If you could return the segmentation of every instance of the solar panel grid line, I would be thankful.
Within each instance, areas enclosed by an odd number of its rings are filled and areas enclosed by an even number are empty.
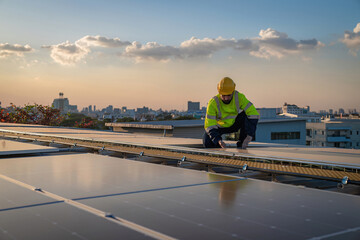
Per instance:
[[[6,230],[4,229],[0,226],[0,228],[1,232],[2,232],[8,236],[12,239],[14,240],[17,238],[15,236],[10,233]]]
[[[233,215],[225,214],[227,213],[217,212],[217,214],[220,214],[236,220],[242,222],[246,222],[254,224],[260,226],[264,227],[268,227],[269,226],[258,221],[254,221],[244,218],[237,217]],[[230,236],[237,238],[243,239],[247,239],[240,236],[233,236],[235,235],[230,232],[227,232],[217,227],[212,226],[210,227],[203,224],[200,226],[203,227],[210,229],[208,230],[215,230],[219,232],[225,233]],[[206,209],[199,207],[195,205],[192,205],[188,203],[186,203],[186,206],[190,206],[194,208],[198,208],[202,210],[206,211]],[[282,228],[278,228],[276,229],[287,233],[293,234],[295,233]],[[182,220],[194,223],[195,224],[199,224],[199,223],[182,218]],[[172,201],[176,202],[180,205],[184,205],[184,203],[180,201],[172,200]],[[166,211],[161,213],[167,215]],[[306,237],[306,235],[301,235],[302,237]],[[173,216],[178,218],[180,218],[177,216]],[[154,211],[154,209],[150,209],[153,211]]]
[[[199,192],[195,191],[194,190],[194,194],[197,194]],[[154,208],[149,209],[152,211],[153,209]],[[333,227],[335,226],[333,225],[329,225]],[[307,237],[311,237],[306,235],[305,235]],[[304,239],[304,237],[301,238]],[[265,226],[267,225],[262,225]],[[187,202],[186,204],[188,204]],[[180,190],[181,192],[181,189]]]
[[[359,231],[360,231],[360,227],[355,227],[357,228],[352,228],[337,232],[336,232],[329,234],[328,234],[321,236],[311,238],[308,240],[320,240],[329,238],[334,237],[348,233]]]
[[[228,235],[229,236],[234,238],[233,233],[228,232],[221,229],[217,227],[210,227],[201,223],[195,221],[191,219],[182,217],[175,215],[171,215],[171,218],[174,218],[179,220],[183,222],[189,223],[195,225],[197,225],[202,228],[207,228],[205,229]],[[159,210],[159,209],[150,208],[146,206],[127,201],[127,204],[130,204],[148,211],[156,212],[157,213],[165,216],[169,216],[169,214],[167,212]],[[236,236],[236,238],[243,239],[247,239],[240,236]],[[181,202],[180,203],[181,205],[185,205]]]
[[[105,195],[93,196],[77,198],[72,199],[72,201],[76,201],[88,199],[101,198],[113,196],[127,195],[132,194],[150,192],[157,191],[168,190],[184,188],[198,186],[212,184],[223,183],[237,181],[245,180],[248,178],[239,178],[235,179],[220,181],[206,182],[193,184],[185,185],[174,186],[168,187],[151,189],[147,189],[135,191],[118,193],[114,193]]]
[[[12,178],[0,174],[0,178],[18,185],[25,188],[32,190],[54,199],[58,202],[63,202],[90,213],[95,215],[106,219],[115,223],[131,229],[157,239],[168,240],[174,240],[175,238],[166,235],[127,220],[113,215],[108,216],[108,213],[102,211],[97,209],[75,201],[65,198],[53,193],[43,190],[44,189],[39,190],[35,190],[36,188],[35,187]]]
[[[0,212],[3,212],[8,211],[21,209],[26,208],[30,208],[38,206],[42,206],[54,204],[61,203],[65,202],[63,201],[54,201],[50,202],[39,203],[35,204],[25,205],[14,207],[0,209]]]

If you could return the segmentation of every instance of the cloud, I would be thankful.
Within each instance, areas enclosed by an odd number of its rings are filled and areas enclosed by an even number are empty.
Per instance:
[[[209,38],[200,39],[193,37],[181,43],[179,47],[169,46],[162,45],[155,42],[150,42],[144,45],[138,42],[133,42],[131,46],[126,47],[124,55],[130,57],[135,57],[137,61],[150,60],[156,60],[167,61],[172,58],[179,59],[201,57],[210,57],[214,53],[223,49],[232,48],[238,50],[242,50],[254,48],[253,47],[252,41],[247,39],[241,40],[230,39],[226,39],[219,37],[215,39]]]
[[[259,37],[251,39],[225,39],[221,37],[215,38],[206,38],[200,39],[193,37],[181,43],[179,47],[165,46],[159,44],[155,42],[151,42],[144,45],[140,43],[136,42],[126,48],[124,56],[135,57],[136,61],[149,60],[169,60],[172,58],[181,58],[210,57],[216,52],[225,49],[231,49],[235,50],[248,51],[251,56],[267,59],[276,58],[280,59],[290,54],[298,54],[305,50],[313,50],[324,46],[324,44],[314,38],[315,39],[303,40],[297,41],[288,37],[287,33],[282,33],[270,28],[260,31]]]
[[[88,46],[86,47],[94,46],[101,47],[114,48],[127,46],[132,44],[128,41],[122,41],[118,38],[113,38],[113,39],[100,36],[99,35],[95,36],[89,36],[89,35],[82,38],[77,41],[76,42],[77,45]]]
[[[127,46],[125,49],[125,53],[122,55],[129,57],[134,57],[137,61],[150,60],[168,61],[171,57],[181,57],[181,54],[178,48],[170,46],[167,46],[161,45],[155,42],[148,42],[147,44],[143,45],[141,43],[134,41],[131,46]]]
[[[78,62],[86,56],[90,51],[90,49],[86,47],[82,47],[76,44],[73,44],[68,41],[64,42],[57,45],[47,46],[42,46],[42,48],[46,48],[51,49],[51,56],[55,62],[56,62],[63,65],[72,65]]]
[[[18,56],[23,56],[24,53],[28,53],[33,51],[35,50],[28,45],[23,46],[18,44],[14,44],[12,45],[8,43],[3,43],[5,44],[0,43],[0,58],[3,58],[15,55]]]
[[[200,39],[193,37],[188,40],[181,43],[180,48],[184,55],[188,57],[196,57],[205,56],[209,57],[215,52],[223,49],[230,48],[240,50],[246,50],[252,48],[252,41],[247,39],[243,39],[237,40],[233,39],[225,39],[221,37],[214,39],[208,38]]]
[[[273,29],[269,28],[268,29],[260,31],[258,38],[253,40],[258,42],[253,44],[258,45],[258,49],[250,52],[250,55],[261,58],[268,59],[272,58],[276,58],[280,59],[287,55],[292,54],[297,54],[304,50],[311,50],[319,48],[325,46],[324,44],[314,38],[315,39],[303,40],[297,41],[293,39],[288,37],[286,33],[279,32]]]
[[[145,44],[135,41],[131,43],[128,41],[122,41],[118,38],[108,38],[100,36],[85,36],[74,43],[67,42],[56,45],[42,47],[51,49],[51,56],[55,62],[65,65],[71,65],[82,60],[87,55],[91,52],[91,48],[95,47],[112,48],[123,48],[123,51],[117,55],[124,57],[133,58],[136,62],[145,61],[161,61],[166,62],[172,59],[180,59],[206,57],[210,57],[217,52],[225,49],[229,49],[239,51],[246,51],[252,56],[267,59],[276,58],[280,59],[287,55],[301,53],[302,51],[316,49],[325,45],[315,39],[303,40],[297,41],[291,38],[285,33],[279,32],[273,29],[269,28],[265,30],[261,30],[258,37],[250,39],[226,39],[221,37],[215,38],[205,38],[201,39],[194,37],[182,42],[179,46],[175,46],[163,45],[156,42],[149,42]]]
[[[265,46],[262,46],[257,49],[259,50],[254,51],[250,51],[250,53],[249,54],[255,57],[267,59],[275,58],[274,57],[279,59],[284,57],[284,54],[280,51],[278,51],[273,48]]]
[[[51,49],[51,56],[54,61],[62,65],[73,65],[78,62],[85,58],[91,51],[91,47],[117,48],[127,46],[132,44],[127,41],[122,41],[117,38],[113,38],[113,39],[100,36],[90,36],[88,35],[78,40],[74,43],[70,43],[69,41],[55,45],[46,46],[42,46],[42,48]]]
[[[344,36],[340,41],[346,45],[349,49],[350,53],[355,56],[357,56],[357,53],[360,49],[360,24],[359,22],[353,30],[353,32],[349,31],[345,31]]]

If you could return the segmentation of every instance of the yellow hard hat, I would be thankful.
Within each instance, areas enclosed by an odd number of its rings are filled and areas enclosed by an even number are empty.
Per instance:
[[[219,94],[224,95],[229,95],[233,93],[236,85],[232,79],[228,77],[224,77],[218,84],[217,87]]]

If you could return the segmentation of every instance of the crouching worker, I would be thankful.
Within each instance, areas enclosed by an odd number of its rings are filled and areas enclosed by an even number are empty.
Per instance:
[[[244,95],[235,90],[236,85],[231,78],[225,77],[219,82],[217,87],[219,94],[213,97],[208,103],[204,127],[205,131],[203,139],[203,144],[205,148],[226,148],[226,144],[222,141],[222,135],[225,134],[236,132],[240,129],[240,136],[237,143],[238,148],[246,149],[250,141],[254,140],[257,123],[259,119],[259,114],[253,105]]]

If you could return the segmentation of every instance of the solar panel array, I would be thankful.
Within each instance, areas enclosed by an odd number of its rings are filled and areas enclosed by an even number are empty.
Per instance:
[[[27,154],[33,154],[44,153],[57,152],[60,150],[59,149],[51,147],[43,146],[32,144],[18,142],[0,139],[0,156],[9,156]]]
[[[147,234],[149,230],[160,234],[158,238],[201,239],[360,239],[360,197],[292,186],[277,183],[222,175],[105,156],[92,154],[72,154],[60,155],[52,155],[9,158],[0,158],[0,239],[138,239],[155,237]],[[107,213],[107,217],[99,215],[99,213]],[[114,220],[119,219],[121,224],[117,224]]]

